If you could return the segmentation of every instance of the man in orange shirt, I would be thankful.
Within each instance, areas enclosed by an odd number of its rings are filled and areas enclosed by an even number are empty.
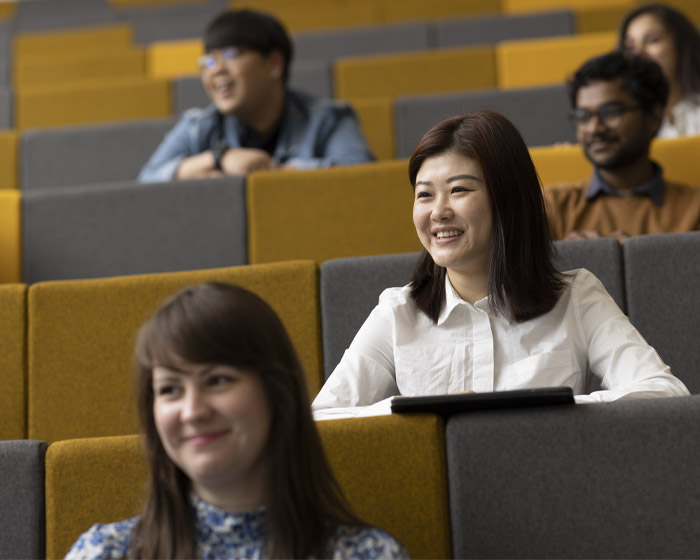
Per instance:
[[[627,237],[641,234],[690,231],[700,229],[700,189],[665,181],[661,167],[649,159],[650,144],[661,124],[668,94],[668,84],[657,64],[637,57],[629,57],[619,53],[611,53],[588,60],[575,74],[568,87],[573,109],[569,117],[576,128],[578,141],[587,157],[595,166],[591,179],[578,184],[556,185],[544,188],[552,239],[576,239],[615,235],[621,241]]]

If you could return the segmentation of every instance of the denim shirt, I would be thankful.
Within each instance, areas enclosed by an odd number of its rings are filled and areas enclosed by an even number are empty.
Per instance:
[[[304,93],[288,90],[277,143],[272,157],[275,162],[292,166],[301,169],[309,169],[369,162],[374,159],[361,131],[355,113],[349,105],[341,101],[325,99],[316,99]],[[246,135],[245,125],[231,115],[220,116],[213,103],[204,109],[195,108],[186,111],[178,123],[166,136],[139,174],[138,182],[163,182],[173,180],[183,159],[212,149],[223,137],[231,148],[241,147],[241,139]]]

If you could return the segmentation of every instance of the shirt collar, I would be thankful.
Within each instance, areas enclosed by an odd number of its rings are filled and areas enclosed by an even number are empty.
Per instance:
[[[630,190],[631,194],[637,196],[647,196],[658,206],[663,206],[666,185],[663,176],[663,171],[660,165],[651,161],[654,169],[654,175],[650,180],[643,184],[635,187]],[[586,195],[586,200],[590,201],[599,196],[603,195],[622,197],[616,189],[605,182],[599,174],[597,168],[593,172],[590,186]]]
[[[488,297],[483,298],[472,305],[462,299],[453,287],[449,280],[447,273],[445,273],[445,304],[442,308],[437,321],[437,325],[443,324],[449,317],[454,310],[461,305],[466,305],[471,307],[489,312]]]

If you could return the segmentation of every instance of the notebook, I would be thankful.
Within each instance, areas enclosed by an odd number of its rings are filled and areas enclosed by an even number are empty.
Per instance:
[[[525,389],[482,393],[467,393],[421,396],[395,396],[391,402],[391,409],[393,413],[429,412],[448,415],[456,413],[480,410],[573,404],[574,400],[572,389],[568,387],[546,387],[540,388]]]

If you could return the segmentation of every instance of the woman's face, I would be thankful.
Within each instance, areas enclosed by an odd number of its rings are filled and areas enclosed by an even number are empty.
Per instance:
[[[263,458],[270,432],[271,414],[262,383],[257,375],[225,365],[195,364],[179,361],[176,366],[165,367],[156,365],[153,370],[154,403],[153,408],[155,424],[162,443],[170,459],[191,479],[193,489],[200,497],[216,503],[209,495],[223,492],[250,491],[252,485],[261,485],[265,479]]]
[[[672,84],[677,78],[677,55],[673,37],[662,23],[654,16],[647,12],[636,17],[629,24],[624,39],[624,49],[630,52],[645,57],[658,63],[668,81]]]
[[[480,166],[477,161],[452,151],[426,158],[417,174],[414,195],[413,220],[420,240],[435,262],[453,272],[482,274],[488,270],[491,244],[492,223],[490,199]]]

